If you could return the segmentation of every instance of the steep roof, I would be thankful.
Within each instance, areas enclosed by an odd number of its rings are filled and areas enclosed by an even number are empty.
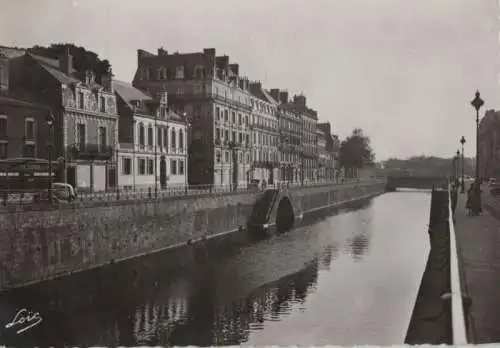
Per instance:
[[[120,96],[123,100],[130,104],[131,101],[143,100],[152,100],[152,98],[140,90],[136,88],[131,84],[123,81],[117,80],[113,80],[113,86],[115,90]]]

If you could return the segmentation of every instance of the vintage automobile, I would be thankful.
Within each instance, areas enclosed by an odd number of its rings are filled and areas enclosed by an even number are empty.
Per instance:
[[[77,197],[76,191],[70,184],[66,183],[52,183],[52,201],[55,203],[59,203],[70,202],[74,201]],[[34,195],[33,198],[34,202],[39,203],[44,203],[49,201],[50,199],[48,191],[41,191]]]

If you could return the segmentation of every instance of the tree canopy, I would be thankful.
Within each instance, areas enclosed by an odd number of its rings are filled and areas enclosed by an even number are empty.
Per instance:
[[[340,166],[346,168],[357,168],[359,169],[368,166],[372,166],[375,160],[375,156],[370,145],[370,138],[364,134],[361,128],[355,128],[350,136],[341,142],[340,151]]]
[[[107,73],[111,67],[109,62],[107,59],[101,60],[96,53],[85,49],[84,47],[79,47],[71,43],[56,43],[47,47],[36,45],[28,50],[34,54],[54,59],[58,59],[68,48],[70,53],[73,57],[73,68],[80,72],[87,70],[93,70],[95,73],[97,82],[100,83],[101,76]]]
[[[396,172],[402,172],[413,175],[422,176],[444,176],[450,174],[452,170],[453,158],[443,158],[432,156],[426,156],[422,155],[420,156],[414,156],[404,159],[391,158],[383,162],[385,169]],[[473,159],[465,158],[464,174],[472,176],[474,175],[474,163]],[[459,167],[460,169],[459,174],[461,174],[461,157],[460,159]]]

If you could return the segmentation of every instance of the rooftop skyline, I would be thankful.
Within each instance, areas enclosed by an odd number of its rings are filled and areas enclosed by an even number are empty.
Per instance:
[[[469,104],[478,88],[485,102],[482,112],[499,107],[499,92],[497,80],[499,64],[498,29],[498,2],[494,0],[475,2],[460,0],[422,0],[415,2],[396,0],[358,1],[316,0],[308,1],[284,0],[241,2],[218,0],[209,3],[199,0],[167,1],[144,0],[140,2],[47,0],[39,1],[4,1],[0,29],[0,45],[25,47],[61,42],[71,42],[95,52],[111,62],[116,79],[131,82],[137,67],[136,49],[144,49],[153,53],[161,46],[171,52],[197,52],[208,47],[215,47],[218,55],[228,54],[231,62],[239,63],[241,74],[262,82],[264,87],[287,89],[291,95],[305,93],[309,107],[317,110],[321,122],[330,121],[333,132],[344,138],[357,126],[370,136],[378,160],[424,154],[451,157],[459,146],[458,140],[463,134],[466,138],[466,157],[475,153],[475,112]]]

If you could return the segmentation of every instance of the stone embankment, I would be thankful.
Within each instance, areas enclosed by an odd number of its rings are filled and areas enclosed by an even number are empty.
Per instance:
[[[451,291],[450,266],[450,248],[449,203],[448,190],[436,190],[432,192],[429,228],[430,251],[427,263],[406,337],[405,344],[417,345],[426,344],[453,344],[453,338],[450,301],[447,296]]]
[[[104,205],[43,211],[21,211],[0,213],[0,291],[34,283],[167,249],[219,235],[245,229],[255,204],[263,192],[246,192],[202,197],[179,197],[175,200],[155,200]],[[292,204],[294,213],[304,213],[350,200],[379,194],[384,191],[385,182],[371,182],[341,185],[327,185],[320,187],[302,187],[286,190],[286,196]]]

